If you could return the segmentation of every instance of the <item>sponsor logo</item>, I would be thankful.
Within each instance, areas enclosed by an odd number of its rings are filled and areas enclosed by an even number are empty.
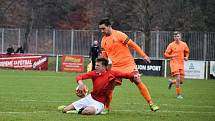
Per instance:
[[[76,63],[81,62],[81,58],[77,58],[69,56],[66,56],[64,61],[67,62],[72,62]]]
[[[13,66],[13,61],[4,61],[0,62],[0,67],[6,67]]]
[[[140,70],[155,71],[161,71],[161,66],[145,65],[137,65],[137,68]]]
[[[195,69],[193,63],[190,63],[189,68],[190,69]]]
[[[47,59],[45,56],[44,58],[40,59],[39,60],[34,62],[33,65],[34,70],[37,66],[38,66],[48,60]]]

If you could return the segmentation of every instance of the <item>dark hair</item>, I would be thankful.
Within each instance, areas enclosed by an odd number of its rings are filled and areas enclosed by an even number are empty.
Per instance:
[[[177,31],[176,31],[172,34],[175,35],[180,34],[181,36],[181,32]]]
[[[101,62],[103,66],[106,66],[107,68],[108,64],[108,60],[104,58],[100,57],[96,59],[96,62]]]
[[[105,24],[106,26],[110,26],[111,24],[110,20],[106,18],[107,19],[102,19],[99,23],[99,25]]]

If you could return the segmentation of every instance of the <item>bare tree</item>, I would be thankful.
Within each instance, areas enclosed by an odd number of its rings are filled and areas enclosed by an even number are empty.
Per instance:
[[[125,1],[121,0],[117,1],[118,0],[110,0],[109,6],[105,6],[109,11],[110,13],[108,14],[114,22],[113,25],[114,26],[117,28],[123,29],[126,30],[134,30],[143,31],[145,34],[145,51],[148,55],[150,48],[150,37],[151,25],[153,16],[152,11],[153,1],[149,0],[129,0]]]

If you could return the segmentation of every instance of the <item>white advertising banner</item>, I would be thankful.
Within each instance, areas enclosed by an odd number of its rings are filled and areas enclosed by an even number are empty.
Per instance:
[[[215,78],[215,61],[210,61],[210,74],[214,76]]]
[[[185,68],[185,78],[198,79],[204,79],[205,71],[205,61],[201,61],[187,60],[189,61],[185,61],[184,66],[185,66],[184,70]]]

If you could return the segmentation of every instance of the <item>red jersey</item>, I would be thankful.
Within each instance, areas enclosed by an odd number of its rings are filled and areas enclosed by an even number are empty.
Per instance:
[[[118,78],[124,78],[131,79],[135,76],[134,75],[133,73],[122,73],[117,71],[109,70],[108,71],[101,73],[96,73],[96,71],[93,71],[86,73],[78,75],[76,78],[77,82],[79,80],[92,79],[93,85],[93,89],[91,93],[92,98],[104,104],[105,104],[106,101],[108,97],[109,93],[113,88],[115,85],[115,83],[117,83],[115,79]]]

